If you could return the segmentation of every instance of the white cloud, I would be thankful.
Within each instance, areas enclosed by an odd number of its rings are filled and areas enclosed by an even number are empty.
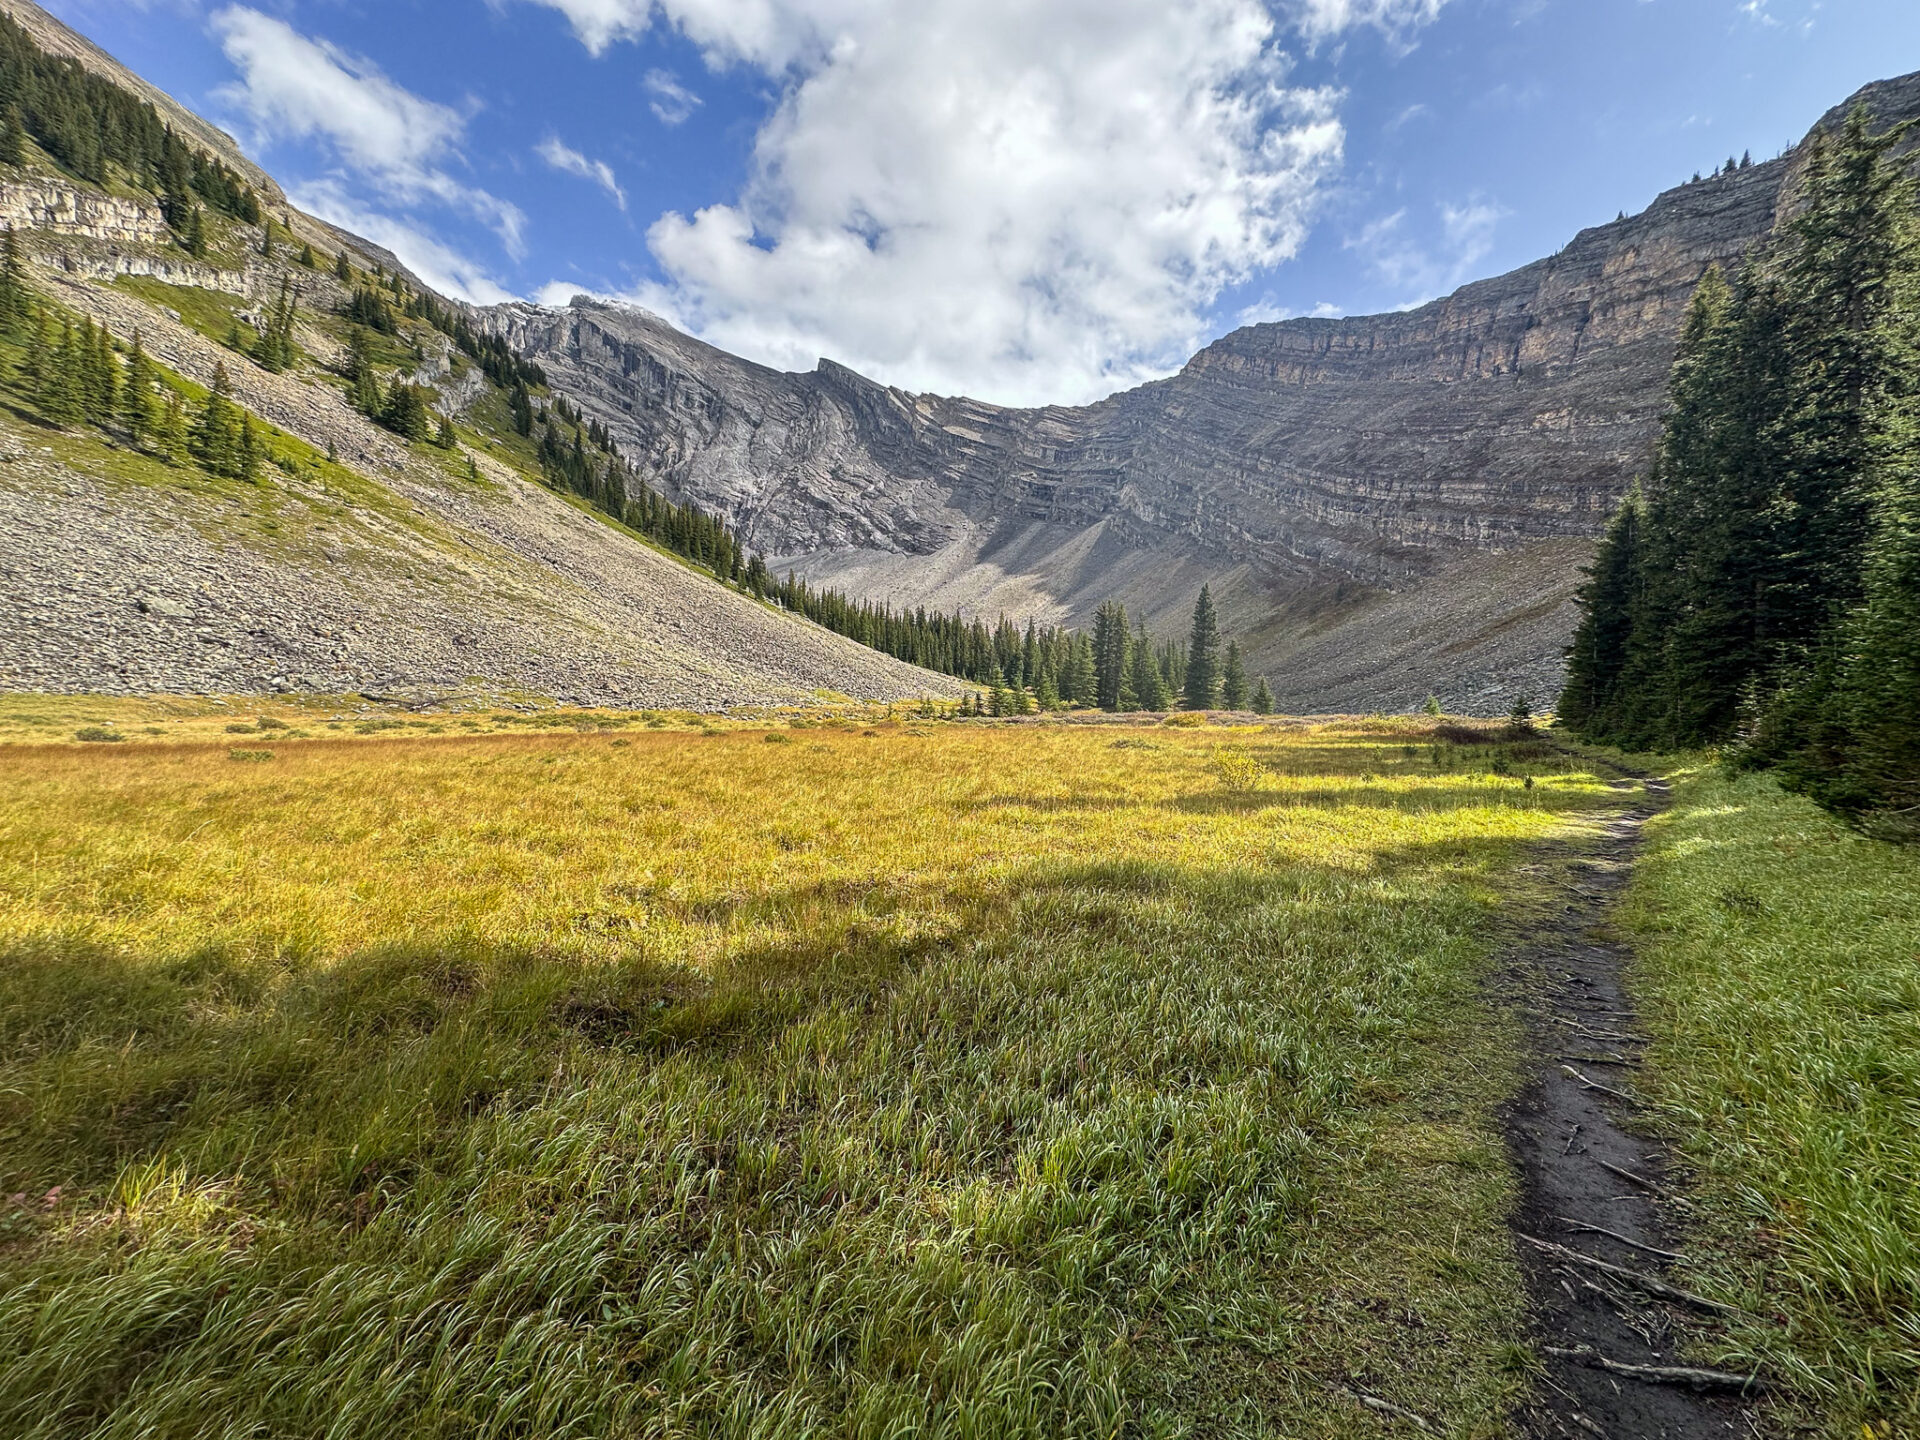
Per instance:
[[[1437,18],[1447,0],[1290,0],[1286,8],[1301,31],[1313,40],[1328,39],[1360,26],[1370,26],[1392,37],[1402,37]]]
[[[1475,275],[1480,264],[1491,251],[1498,222],[1509,212],[1478,197],[1459,204],[1442,202],[1437,208],[1438,237],[1426,243],[1410,234],[1408,211],[1404,208],[1370,222],[1344,244],[1346,248],[1360,253],[1381,283],[1407,297],[1402,305],[1409,308],[1457,288]]]
[[[437,292],[479,304],[492,304],[516,298],[485,266],[409,223],[372,210],[353,199],[337,179],[324,179],[289,188],[289,196],[298,207],[391,251],[411,271]]]
[[[781,96],[758,136],[749,181],[733,201],[658,218],[647,239],[666,281],[624,296],[690,327],[710,341],[771,364],[804,370],[825,354],[899,385],[1013,401],[1087,399],[1178,367],[1206,332],[1220,292],[1294,255],[1344,141],[1333,92],[1289,85],[1273,16],[1261,0],[915,0],[659,0],[542,0],[567,13],[584,43],[601,47],[661,16],[702,48],[710,66],[746,66],[778,82]]]
[[[407,206],[430,200],[456,209],[492,226],[513,255],[522,254],[525,217],[517,207],[455,177],[444,166],[457,158],[466,118],[450,107],[419,97],[392,81],[372,63],[300,34],[281,20],[239,5],[215,13],[211,23],[240,79],[217,93],[244,114],[263,141],[281,138],[325,141],[347,169],[388,201]]]
[[[561,142],[557,137],[549,136],[536,147],[536,153],[552,168],[587,180],[600,186],[613,198],[622,212],[627,209],[627,198],[612,170],[604,161],[592,160]]]
[[[690,117],[694,109],[703,103],[702,99],[682,85],[674,75],[662,69],[651,69],[643,78],[643,87],[655,98],[649,103],[653,113],[664,125],[677,126]]]

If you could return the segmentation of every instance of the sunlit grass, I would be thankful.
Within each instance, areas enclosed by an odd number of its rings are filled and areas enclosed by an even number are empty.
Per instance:
[[[1855,835],[1762,775],[1733,780],[1705,769],[1680,785],[1676,807],[1649,827],[1653,844],[1637,875],[1630,917],[1641,938],[1636,983],[1658,1042],[1652,1054],[1656,1095],[1699,1173],[1702,1223],[1719,1262],[1704,1280],[1753,1312],[1728,1341],[1740,1364],[1762,1366],[1797,1390],[1822,1434],[1857,1437],[1865,1420],[1891,1423],[1893,1435],[1920,1432],[1920,852]]]
[[[1511,1035],[1482,994],[1486,922],[1516,847],[1609,802],[1591,776],[1441,747],[1389,724],[1239,731],[874,724],[758,730],[285,740],[268,763],[235,764],[225,744],[0,748],[0,1188],[21,1194],[0,1235],[0,1432],[25,1435],[1337,1435],[1378,1433],[1350,1391],[1386,1394],[1466,1436],[1498,1434],[1515,1388],[1521,1301],[1504,1224],[1510,1181],[1492,1109],[1510,1083]],[[1222,784],[1224,749],[1260,765],[1242,789]]]

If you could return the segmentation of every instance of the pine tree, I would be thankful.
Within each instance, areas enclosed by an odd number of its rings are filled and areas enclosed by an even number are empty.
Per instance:
[[[453,423],[449,417],[442,415],[439,419],[434,442],[437,447],[446,450],[451,450],[457,447],[457,436]]]
[[[1210,587],[1204,585],[1195,606],[1186,657],[1185,706],[1192,710],[1210,709],[1214,706],[1218,685],[1218,652],[1219,636],[1216,612],[1210,594]]]
[[[127,432],[136,446],[145,444],[154,430],[157,418],[154,391],[157,373],[144,351],[140,334],[136,331],[133,338],[122,395],[121,416]]]
[[[231,381],[224,364],[218,364],[211,387],[190,432],[188,445],[189,453],[205,469],[214,475],[230,476],[235,473],[239,440],[238,414],[231,400]]]
[[[1254,713],[1265,716],[1274,713],[1274,700],[1266,678],[1262,676],[1259,680],[1252,696],[1251,707]]]
[[[1234,711],[1244,710],[1247,704],[1248,692],[1247,682],[1237,641],[1229,640],[1221,676],[1222,703],[1226,709]]]
[[[336,253],[334,268],[334,274],[337,280],[344,284],[351,284],[353,280],[353,270],[348,255],[344,249]]]
[[[297,262],[304,267],[310,269],[317,268],[317,259],[310,243],[303,243]]]

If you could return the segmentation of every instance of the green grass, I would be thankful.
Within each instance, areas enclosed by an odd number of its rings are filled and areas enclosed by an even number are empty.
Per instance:
[[[1399,726],[1210,731],[819,724],[768,746],[757,732],[305,741],[274,732],[271,761],[234,763],[225,732],[209,743],[0,748],[0,1191],[20,1194],[0,1239],[0,1433],[47,1436],[1379,1435],[1353,1390],[1387,1396],[1459,1436],[1497,1436],[1525,1374],[1520,1291],[1504,1217],[1513,1193],[1495,1109],[1512,1084],[1513,1035],[1483,990],[1490,917],[1520,846],[1616,801],[1590,776],[1542,764],[1535,783],[1433,759]],[[1266,768],[1246,790],[1220,784],[1220,751],[1239,748]]]
[[[1640,940],[1634,985],[1656,1043],[1651,1054],[1653,1094],[1696,1174],[1703,1243],[1715,1256],[1700,1282],[1753,1312],[1730,1332],[1720,1358],[1764,1369],[1793,1388],[1797,1416],[1821,1434],[1854,1439],[1868,1420],[1892,1427],[1874,1434],[1920,1434],[1920,852],[1860,837],[1761,775],[1735,780],[1705,769],[1683,780],[1673,809],[1648,827],[1652,844],[1636,875],[1628,917]]]

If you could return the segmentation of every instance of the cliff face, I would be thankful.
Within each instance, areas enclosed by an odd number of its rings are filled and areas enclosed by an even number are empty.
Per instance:
[[[1203,577],[1227,582],[1243,632],[1274,632],[1260,659],[1277,666],[1331,622],[1311,619],[1275,632],[1271,617],[1349,584],[1400,592],[1458,570],[1462,558],[1548,542],[1590,542],[1653,449],[1676,335],[1694,286],[1709,264],[1733,265],[1773,227],[1805,150],[1667,192],[1641,214],[1581,232],[1557,255],[1405,313],[1335,320],[1295,320],[1240,329],[1198,353],[1179,374],[1085,407],[1021,410],[886,389],[824,359],[813,374],[778,374],[698,343],[647,314],[579,300],[562,312],[515,306],[485,313],[670,492],[722,513],[758,548],[818,579],[896,601],[1023,609],[1082,621],[1101,599],[1125,593],[1156,622],[1179,611]],[[1523,679],[1538,692],[1554,687],[1580,549],[1559,549],[1566,577],[1555,598],[1528,586],[1518,649],[1507,634],[1503,674],[1473,673],[1467,695]],[[1883,123],[1920,114],[1920,74],[1870,87],[1859,96]]]

